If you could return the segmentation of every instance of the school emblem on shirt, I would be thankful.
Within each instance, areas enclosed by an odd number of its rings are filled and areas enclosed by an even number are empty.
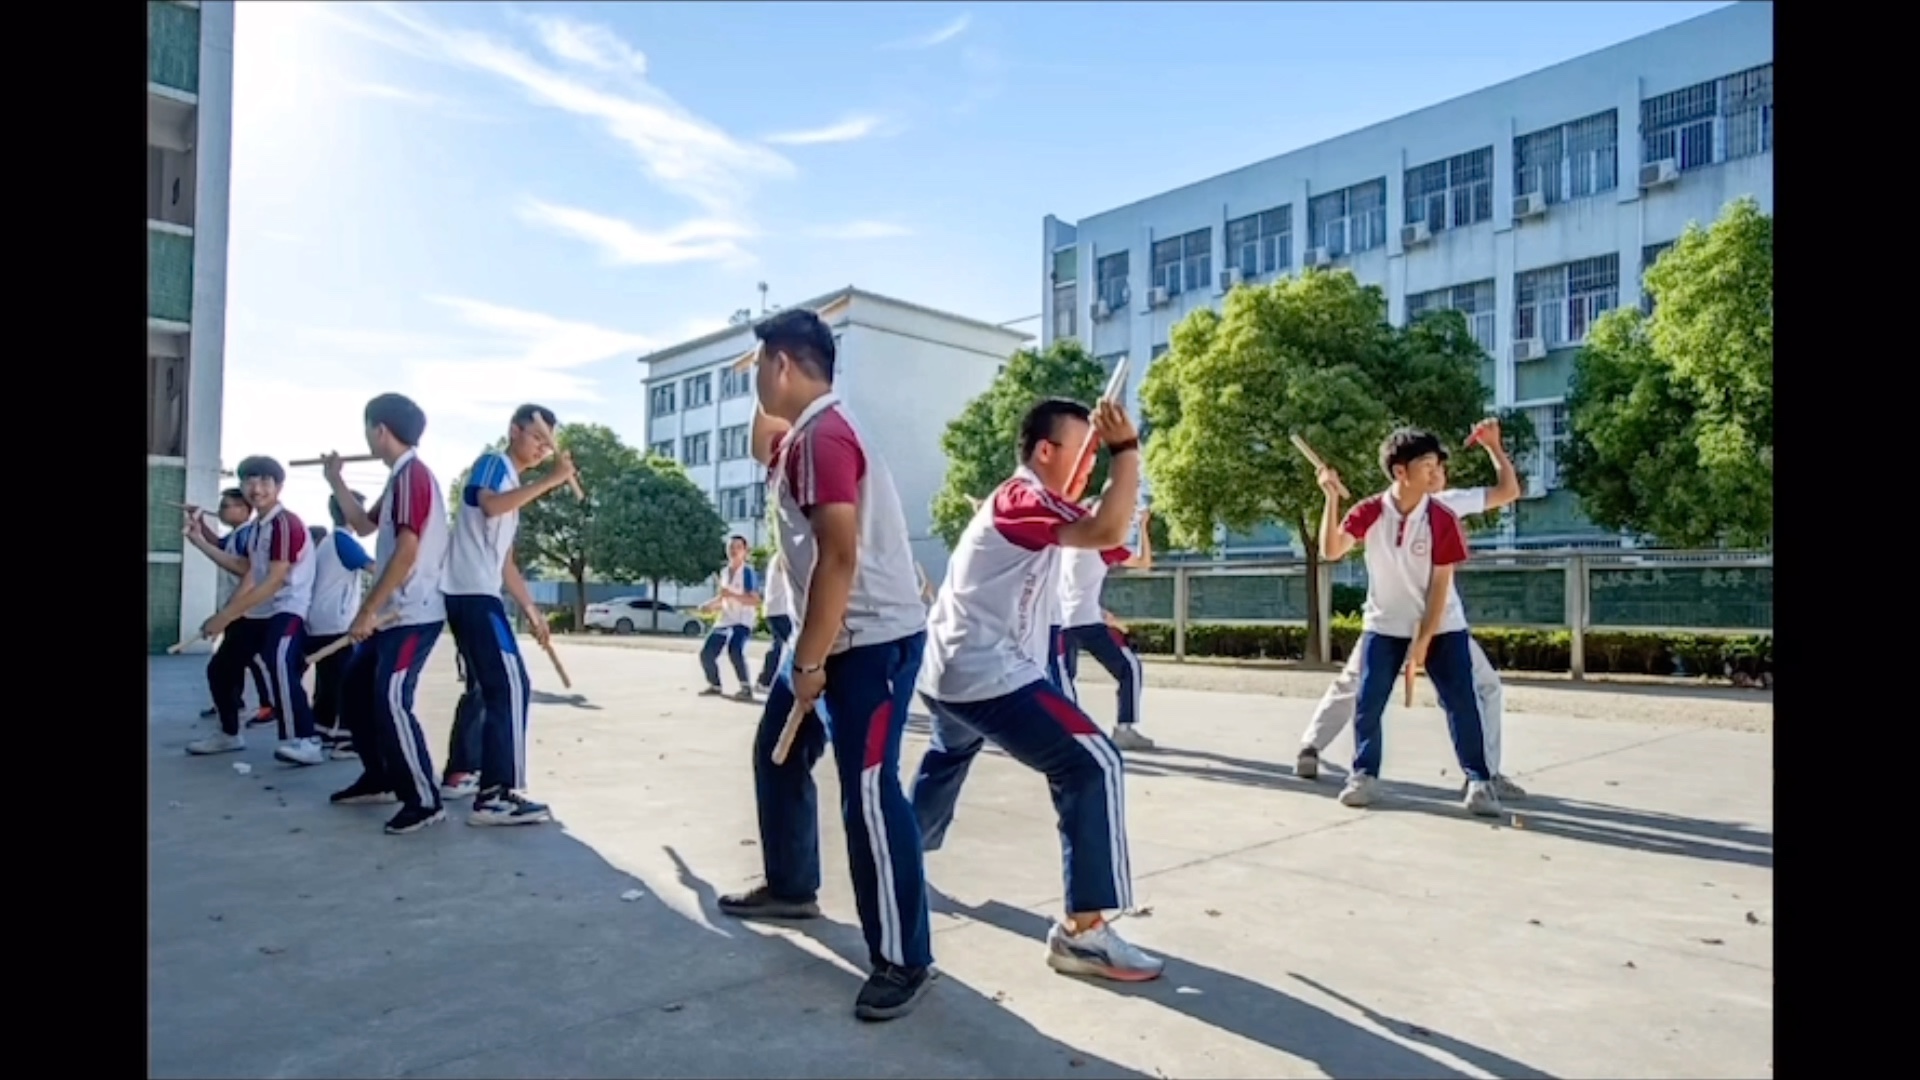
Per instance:
[[[1416,557],[1423,557],[1427,556],[1429,549],[1429,543],[1426,538],[1422,537],[1414,540],[1411,546],[1411,552]]]

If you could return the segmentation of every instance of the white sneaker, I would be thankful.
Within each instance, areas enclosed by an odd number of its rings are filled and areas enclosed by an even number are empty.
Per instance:
[[[1493,782],[1483,781],[1470,782],[1463,804],[1467,811],[1477,816],[1488,817],[1498,817],[1504,811]]]
[[[222,732],[188,743],[185,748],[186,752],[193,755],[209,755],[241,751],[247,747],[244,735],[229,735]]]
[[[1113,742],[1123,750],[1150,750],[1155,748],[1155,743],[1151,738],[1139,733],[1133,724],[1116,725],[1113,736]]]
[[[1495,792],[1501,800],[1521,800],[1527,798],[1527,792],[1519,785],[1503,775],[1496,775],[1492,781]]]
[[[1378,779],[1360,772],[1351,775],[1338,795],[1338,801],[1343,805],[1356,808],[1366,807],[1375,802],[1378,794]]]
[[[441,786],[442,800],[457,800],[473,797],[479,790],[478,777],[474,774],[460,774],[458,780],[444,781]]]
[[[318,765],[329,759],[320,739],[315,736],[303,739],[295,739],[282,743],[276,749],[274,755],[277,760],[290,764],[305,766]]]
[[[1088,975],[1124,982],[1145,982],[1159,977],[1164,969],[1164,960],[1149,954],[1121,938],[1109,923],[1103,922],[1095,928],[1071,935],[1057,919],[1052,925],[1047,939],[1047,964],[1063,974]]]

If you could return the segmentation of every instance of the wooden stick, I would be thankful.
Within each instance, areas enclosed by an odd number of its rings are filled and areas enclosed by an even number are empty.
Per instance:
[[[376,462],[381,460],[378,455],[368,454],[342,455],[339,459],[342,464]],[[287,462],[287,467],[307,467],[324,466],[326,458],[315,458],[313,459],[300,459]]]
[[[1316,472],[1328,470],[1328,466],[1324,462],[1304,439],[1296,433],[1289,436],[1293,445],[1314,468]],[[1338,486],[1338,493],[1342,498],[1351,498],[1350,493],[1342,482]]]
[[[785,763],[802,724],[808,713],[797,700],[781,731],[775,747],[772,752],[772,760],[775,765],[781,765]]]
[[[179,655],[192,645],[200,641],[218,641],[218,638],[211,639],[203,638],[190,638],[178,642],[170,647],[166,650],[168,655]]]
[[[337,640],[306,657],[306,664],[313,665],[355,644],[351,636],[342,634]],[[381,629],[397,621],[398,617],[397,613],[389,613],[376,620],[376,629]]]
[[[1077,501],[1084,492],[1085,477],[1090,478],[1094,459],[1098,449],[1099,442],[1097,434],[1090,429],[1077,457],[1075,470],[1070,481],[1075,487],[1067,493],[1069,500]],[[1128,358],[1123,357],[1117,362],[1099,401],[1106,402],[1119,402],[1124,395],[1129,364]]]
[[[549,639],[541,643],[544,650],[549,657],[564,687],[570,690],[572,685],[568,674]]]
[[[568,477],[568,484],[578,500],[584,501],[587,497],[585,492],[577,477]]]

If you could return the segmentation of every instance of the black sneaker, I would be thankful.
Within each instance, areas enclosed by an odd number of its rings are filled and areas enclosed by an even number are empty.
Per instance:
[[[700,691],[699,696],[723,696],[723,690],[721,686],[715,685],[710,685]]]
[[[277,723],[277,718],[272,709],[263,707],[255,712],[253,716],[245,722],[247,727],[259,727]]]
[[[750,702],[756,701],[754,690],[749,686],[743,684],[733,696],[735,700]]]
[[[394,835],[402,835],[416,832],[444,820],[446,816],[443,807],[409,806],[403,808],[386,823],[384,832]]]
[[[360,805],[393,803],[398,801],[397,795],[363,774],[360,778],[346,788],[332,794],[329,801],[333,805]]]
[[[204,719],[209,719],[218,715],[218,711],[216,707],[209,707],[199,712],[199,718]]]
[[[756,680],[755,687],[762,693],[767,693],[771,692],[773,685],[773,681],[770,677],[764,679]],[[211,711],[202,715],[212,715]]]
[[[1306,746],[1299,751],[1296,761],[1294,772],[1297,778],[1308,780],[1316,780],[1319,774],[1319,765],[1320,761],[1317,749],[1311,746]]]
[[[806,920],[820,917],[821,912],[816,901],[780,899],[771,894],[767,886],[762,885],[746,893],[719,897],[716,904],[721,912],[730,916],[743,919]]]
[[[932,967],[910,968],[883,962],[866,981],[856,999],[855,1014],[858,1019],[869,1021],[884,1021],[904,1016],[913,1009],[931,986],[937,974]]]
[[[475,798],[467,823],[473,826],[493,826],[524,825],[550,822],[552,818],[549,808],[503,787],[482,790]]]

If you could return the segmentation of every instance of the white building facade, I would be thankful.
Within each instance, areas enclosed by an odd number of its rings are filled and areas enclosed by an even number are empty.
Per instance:
[[[816,311],[834,332],[837,349],[835,386],[892,475],[904,507],[916,557],[936,583],[944,573],[948,551],[931,529],[930,502],[946,478],[947,461],[939,442],[949,422],[975,397],[987,390],[1012,353],[1031,342],[1029,335],[850,287],[797,306]],[[749,324],[736,326],[639,358],[647,367],[647,450],[678,461],[718,508],[729,529],[758,546],[768,542],[764,469],[750,457],[750,430],[756,407],[753,369],[732,367],[758,345]],[[669,589],[663,599],[692,604],[711,596],[711,588]]]
[[[204,557],[183,557],[180,502],[214,507],[221,484],[220,448],[225,325],[233,80],[234,10],[233,0],[149,0],[147,218],[148,266],[148,600],[150,652],[191,637],[215,610],[217,569]]]
[[[1394,324],[1438,308],[1462,311],[1488,355],[1482,374],[1498,408],[1526,408],[1541,437],[1542,451],[1524,466],[1531,486],[1500,544],[1523,547],[1611,545],[1619,540],[1586,522],[1556,474],[1557,451],[1567,436],[1565,398],[1574,358],[1595,318],[1614,307],[1642,304],[1641,274],[1691,223],[1710,224],[1727,203],[1746,195],[1773,212],[1773,4],[1749,1],[1386,122],[1069,224],[1048,215],[1043,224],[1043,343],[1075,337],[1099,358],[1131,357],[1133,392],[1151,359],[1165,351],[1172,326],[1196,307],[1216,307],[1234,284],[1260,284],[1312,266],[1342,267],[1385,292]],[[1227,543],[1245,554],[1291,547],[1283,530],[1269,529]]]

